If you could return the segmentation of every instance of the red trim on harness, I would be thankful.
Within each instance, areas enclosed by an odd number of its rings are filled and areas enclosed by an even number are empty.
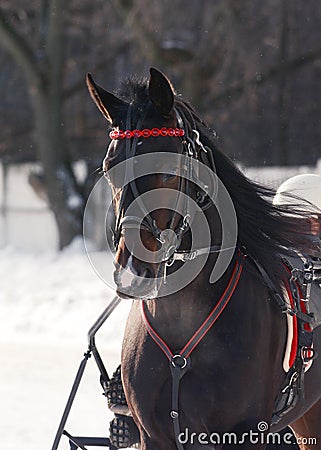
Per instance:
[[[141,301],[141,306],[142,316],[146,327],[149,334],[161,349],[170,361],[174,355],[174,354],[166,343],[157,333],[152,327],[146,315],[146,312],[144,306],[144,301]]]
[[[300,303],[301,311],[306,314],[307,314],[306,302],[302,301],[303,297],[301,287],[296,281],[296,283],[300,298]],[[305,355],[304,357],[308,359],[308,360],[313,357],[314,351],[312,348],[307,348],[303,351],[305,351]],[[308,332],[313,332],[313,328],[311,324],[306,322],[303,325],[304,330]],[[306,367],[310,367],[311,363],[311,361],[306,363]]]
[[[181,351],[181,354],[188,357],[214,324],[221,314],[227,305],[233,294],[240,278],[243,268],[243,264],[241,264],[237,261],[228,285],[225,290],[220,299],[207,318],[199,328],[194,334]],[[188,350],[189,345],[191,344],[196,337],[198,337],[192,348]],[[210,320],[216,312],[217,314],[213,321],[209,324]],[[184,355],[185,351],[187,351],[186,355]]]
[[[296,359],[297,352],[298,348],[298,321],[296,316],[292,316],[293,324],[293,338],[290,355],[289,362],[289,367],[292,367]],[[302,300],[303,298],[301,287],[298,282],[295,281],[299,296],[300,300],[300,308],[303,313],[307,314],[306,303]],[[296,306],[293,298],[292,291],[288,282],[285,283],[285,285],[292,309]],[[314,328],[308,323],[303,323],[303,327],[305,331],[312,332]],[[291,270],[285,265],[287,271],[291,276]]]
[[[229,282],[224,292],[219,300],[208,316],[179,353],[182,357],[187,358],[201,341],[220,316],[231,298],[237,286],[243,269],[243,261],[237,260]],[[174,354],[166,343],[153,328],[148,319],[145,310],[145,302],[141,300],[141,307],[142,315],[147,331],[156,344],[163,352],[167,358],[171,361]]]
[[[293,339],[292,341],[290,354],[289,361],[289,367],[292,367],[296,359],[297,352],[298,346],[298,327],[297,318],[296,316],[292,316],[293,324]],[[289,284],[285,282],[285,286],[290,302],[291,308],[294,309],[295,305],[291,289]]]

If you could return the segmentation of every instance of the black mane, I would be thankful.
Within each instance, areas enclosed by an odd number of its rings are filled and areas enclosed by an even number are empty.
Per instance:
[[[238,246],[244,249],[246,253],[259,262],[276,283],[280,283],[280,277],[287,275],[282,260],[284,256],[293,255],[293,249],[298,250],[304,253],[309,245],[310,225],[308,220],[303,220],[310,214],[302,212],[299,199],[296,205],[291,206],[273,205],[273,199],[276,193],[274,189],[264,186],[247,178],[230,158],[226,156],[220,148],[216,134],[203,121],[192,107],[186,102],[178,98],[176,102],[176,109],[186,117],[191,117],[193,123],[195,123],[200,133],[202,143],[211,149],[215,163],[217,174],[229,193],[235,208],[238,222]]]

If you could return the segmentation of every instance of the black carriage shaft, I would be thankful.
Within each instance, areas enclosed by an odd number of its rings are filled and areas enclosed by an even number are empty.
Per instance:
[[[108,438],[98,437],[83,437],[73,436],[69,434],[65,429],[63,433],[63,434],[69,438],[70,448],[70,450],[85,449],[84,445],[92,446],[110,448],[110,450],[118,450],[111,443],[110,445],[110,441]]]
[[[62,436],[64,434],[69,435],[64,429],[72,406],[81,381],[88,359],[93,355],[99,369],[103,382],[108,382],[109,377],[95,344],[95,335],[121,301],[120,297],[115,296],[88,332],[88,338],[89,346],[79,366],[72,388],[63,413],[55,438],[52,448],[52,450],[57,450]]]

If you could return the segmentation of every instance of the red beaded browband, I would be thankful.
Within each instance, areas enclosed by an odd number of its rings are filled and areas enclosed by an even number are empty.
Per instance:
[[[139,137],[145,138],[161,136],[180,137],[184,136],[185,134],[184,130],[180,128],[166,128],[164,127],[160,129],[159,128],[147,129],[140,130],[136,129],[132,131],[130,130],[116,130],[118,129],[113,130],[109,133],[109,137],[114,140],[120,139],[141,138]]]

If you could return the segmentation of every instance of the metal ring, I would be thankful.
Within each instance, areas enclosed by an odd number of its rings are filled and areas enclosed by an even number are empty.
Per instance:
[[[187,365],[187,360],[186,358],[181,356],[180,354],[177,354],[172,356],[171,364],[175,367],[179,367],[180,369],[184,369]],[[175,364],[175,358],[179,358],[183,359],[183,365],[181,366]]]

